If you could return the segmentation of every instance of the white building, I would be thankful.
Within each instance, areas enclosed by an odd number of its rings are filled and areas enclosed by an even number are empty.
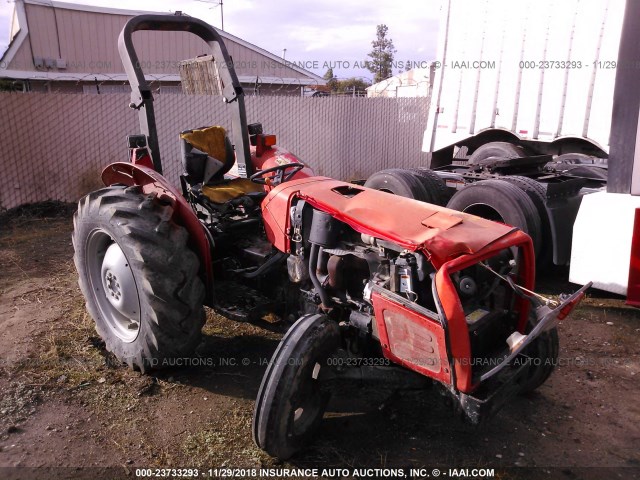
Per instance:
[[[368,97],[426,97],[430,95],[435,69],[435,64],[431,64],[431,68],[417,68],[404,72],[372,85],[366,89]]]

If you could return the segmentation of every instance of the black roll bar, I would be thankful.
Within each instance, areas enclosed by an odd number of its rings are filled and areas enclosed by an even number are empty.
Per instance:
[[[133,44],[132,36],[133,32],[146,30],[157,31],[183,31],[195,34],[208,44],[217,68],[222,87],[223,99],[233,108],[232,117],[233,143],[234,143],[239,176],[249,177],[253,172],[250,156],[248,133],[243,89],[239,82],[230,57],[221,36],[212,26],[197,18],[181,15],[156,15],[146,14],[133,17],[125,25],[119,36],[118,43],[119,53],[132,90],[130,106],[138,110],[141,133],[146,136],[149,150],[156,171],[162,174],[162,166],[159,148],[151,88],[146,80]]]

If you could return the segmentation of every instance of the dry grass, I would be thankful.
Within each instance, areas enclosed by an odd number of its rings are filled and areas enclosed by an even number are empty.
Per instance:
[[[203,429],[188,435],[182,446],[182,450],[187,458],[195,458],[202,466],[215,465],[219,467],[232,466],[236,468],[259,468],[272,465],[274,461],[252,443],[251,436],[252,409],[249,405],[237,407]]]
[[[257,380],[238,370],[178,370],[153,377],[130,371],[105,352],[77,287],[70,242],[71,220],[22,218],[0,227],[1,297],[5,311],[25,309],[26,323],[33,324],[31,357],[0,367],[0,422],[20,422],[37,411],[39,402],[65,402],[71,412],[81,412],[93,418],[83,423],[83,433],[97,440],[113,459],[132,459],[144,467],[214,467],[254,468],[293,465],[277,463],[253,445],[250,425]],[[343,439],[327,433],[292,464],[333,467],[393,465],[394,455],[415,463],[446,463],[450,465],[485,466],[475,457],[478,435],[445,419],[431,418],[428,413],[445,411],[411,398],[403,404],[406,417],[390,421],[379,415],[371,417],[377,422],[367,429],[354,414],[349,427],[364,433]],[[562,340],[570,355],[605,355],[637,352],[637,312],[608,299],[589,298],[562,327],[575,336]],[[230,321],[209,311],[204,342],[211,355],[238,355],[255,348],[264,356],[270,350],[256,348],[266,341],[273,347],[282,333]],[[512,414],[507,411],[493,427],[489,449],[502,448],[502,443],[531,440],[540,459],[565,445],[548,438],[543,441],[522,429],[522,411]],[[547,388],[538,401],[538,409],[521,403],[526,417],[555,426],[566,411],[552,396],[558,391],[570,401],[578,385],[573,377],[564,380],[568,367],[555,374],[553,390]],[[625,406],[624,399],[604,396],[601,392],[624,385],[625,390],[635,385],[627,372],[601,370],[594,372],[606,382],[604,388],[588,390],[605,404]],[[575,423],[576,434],[557,427],[558,437],[595,433]],[[611,434],[612,448],[633,444],[631,434],[622,437],[626,443],[615,443],[616,437]],[[620,418],[632,424],[634,416],[621,409]],[[422,416],[435,425],[421,428]],[[606,451],[594,452],[594,456],[607,457]],[[602,421],[593,426],[606,429],[608,425]],[[608,317],[615,322],[614,326],[604,325]],[[55,441],[55,437],[45,437],[42,443]],[[626,434],[609,426],[611,433]],[[54,447],[67,448],[60,440]],[[582,415],[584,425],[592,420]],[[579,401],[589,398],[583,393]]]

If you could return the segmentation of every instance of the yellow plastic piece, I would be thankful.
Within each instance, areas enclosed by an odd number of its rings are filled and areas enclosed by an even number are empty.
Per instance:
[[[236,179],[228,180],[223,183],[214,185],[206,185],[201,188],[203,193],[212,203],[221,204],[249,193],[261,192],[264,191],[263,186],[256,184],[245,178],[238,178]]]
[[[226,130],[220,126],[212,126],[198,130],[194,130],[189,133],[184,133],[180,135],[182,139],[186,140],[197,149],[220,161],[225,162],[227,157],[226,153],[225,140]]]

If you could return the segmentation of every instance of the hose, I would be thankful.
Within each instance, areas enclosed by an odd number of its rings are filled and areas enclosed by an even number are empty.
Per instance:
[[[242,273],[243,277],[248,278],[255,278],[261,276],[269,271],[275,266],[288,257],[288,254],[283,253],[278,251],[278,252],[268,259],[268,260],[255,270],[248,273]]]
[[[316,271],[318,260],[318,253],[321,247],[317,244],[312,244],[311,246],[309,258],[309,276],[311,281],[321,300],[321,308],[325,310],[329,309],[332,303],[326,291],[322,286],[317,276]]]

